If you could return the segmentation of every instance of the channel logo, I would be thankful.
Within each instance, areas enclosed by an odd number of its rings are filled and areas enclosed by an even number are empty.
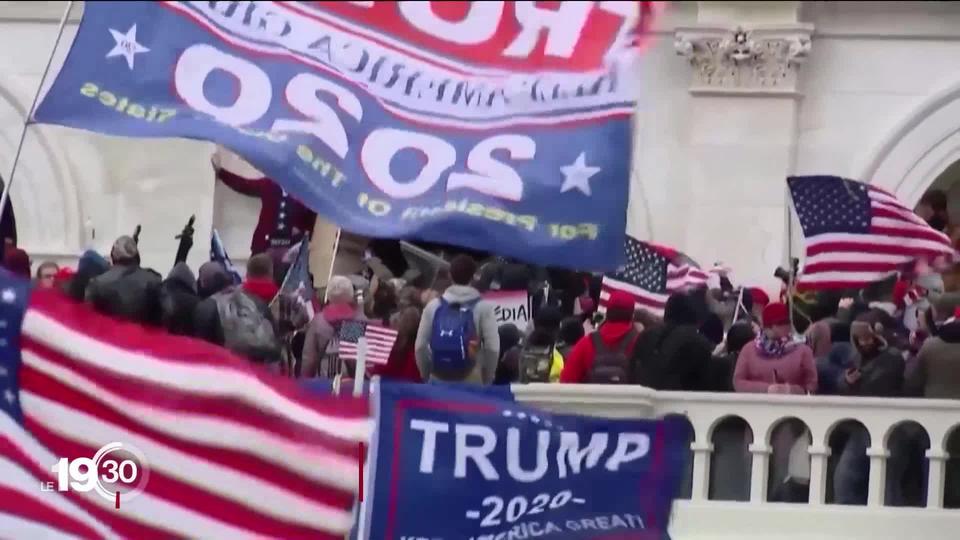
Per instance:
[[[83,457],[74,459],[62,458],[51,467],[57,478],[56,482],[41,482],[41,490],[62,492],[73,491],[84,493],[94,491],[107,500],[113,502],[116,509],[120,508],[121,500],[130,501],[144,491],[149,479],[150,469],[144,453],[134,446],[118,442],[111,442],[100,448],[91,459]]]

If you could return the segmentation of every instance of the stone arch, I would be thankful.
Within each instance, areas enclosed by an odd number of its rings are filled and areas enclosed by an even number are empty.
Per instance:
[[[10,195],[15,210],[20,245],[32,254],[59,255],[77,252],[84,242],[83,211],[83,197],[78,181],[81,177],[98,178],[100,168],[99,159],[94,159],[95,163],[86,162],[96,155],[85,141],[77,137],[78,145],[68,143],[72,135],[49,126],[31,125],[28,131]],[[0,132],[0,170],[8,183],[22,126],[34,89],[0,78],[0,119],[4,120]],[[80,170],[87,172],[92,165],[94,175],[79,175]]]
[[[911,206],[918,203],[923,194],[950,165],[960,159],[960,93],[960,81],[956,81],[926,99],[900,122],[886,137],[871,155],[866,164],[860,168],[856,177],[891,191],[904,203]]]

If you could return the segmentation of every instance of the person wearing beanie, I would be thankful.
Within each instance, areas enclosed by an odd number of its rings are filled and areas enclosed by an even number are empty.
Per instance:
[[[746,346],[740,351],[734,373],[734,387],[737,392],[751,392],[793,394],[813,393],[817,390],[818,378],[812,350],[806,345],[793,340],[788,308],[785,303],[769,303],[762,311],[762,318],[763,329],[751,345]]]
[[[597,330],[579,340],[569,353],[560,376],[560,383],[610,383],[609,377],[602,375],[616,370],[616,366],[600,366],[595,363],[598,353],[596,345],[599,344],[608,351],[625,351],[624,365],[628,363],[637,340],[637,333],[633,324],[635,301],[633,296],[623,291],[612,291],[606,303],[606,318]],[[621,374],[616,377],[621,385],[633,383],[629,379],[630,365],[620,366]]]
[[[107,315],[144,324],[159,324],[159,291],[162,277],[154,271],[140,267],[140,255],[136,241],[131,236],[121,236],[114,243],[110,255],[112,266],[108,271],[91,280],[86,290],[85,299],[99,311]]]
[[[689,294],[675,293],[668,298],[664,311],[663,324],[645,330],[638,341],[633,360],[636,372],[636,383],[658,390],[699,391],[708,390],[712,356],[714,345],[698,331],[699,315],[695,301]]]

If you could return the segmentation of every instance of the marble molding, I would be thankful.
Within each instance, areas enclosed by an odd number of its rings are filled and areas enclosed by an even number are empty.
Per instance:
[[[797,82],[799,67],[806,59],[811,49],[812,24],[797,24],[788,26],[761,26],[749,28],[693,27],[680,28],[676,29],[674,46],[678,55],[687,59],[693,69],[693,75],[690,88],[691,93],[710,94],[775,94],[798,95]]]

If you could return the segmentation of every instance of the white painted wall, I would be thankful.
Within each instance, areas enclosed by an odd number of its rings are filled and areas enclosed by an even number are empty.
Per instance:
[[[747,284],[777,287],[771,270],[786,259],[784,177],[790,173],[833,173],[872,180],[895,191],[911,203],[960,153],[960,75],[955,68],[960,52],[960,5],[944,2],[708,2],[677,2],[660,18],[637,75],[644,85],[636,120],[634,163],[628,233],[677,247],[707,266],[720,259],[735,269],[735,277]],[[179,141],[127,141],[75,131],[33,127],[13,193],[23,245],[38,256],[69,257],[86,243],[83,231],[87,219],[97,228],[97,246],[104,250],[116,235],[131,232],[137,223],[144,224],[143,245],[148,264],[167,269],[177,245],[172,238],[192,212],[199,217],[193,263],[204,258],[209,227],[217,225],[232,255],[243,258],[258,210],[258,203],[214,184],[209,165],[210,144]],[[690,93],[693,68],[673,50],[676,29],[703,26],[724,28],[813,24],[812,50],[799,71],[796,96],[772,96],[761,92],[711,95]],[[0,50],[17,52],[0,55],[0,174],[7,176],[20,124],[51,46],[63,2],[0,2]],[[67,47],[61,47],[55,65],[61,63]],[[66,38],[68,43],[76,27],[69,26]]]

